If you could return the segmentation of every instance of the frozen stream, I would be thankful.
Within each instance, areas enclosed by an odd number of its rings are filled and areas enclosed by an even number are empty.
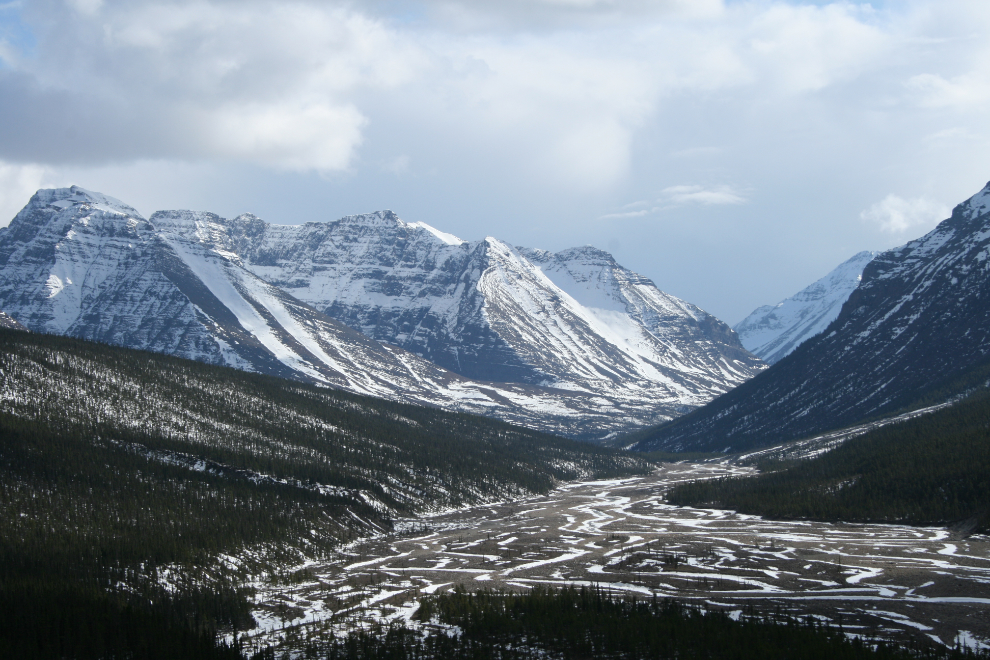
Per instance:
[[[925,635],[950,646],[958,639],[971,646],[990,643],[990,538],[979,535],[957,540],[944,528],[778,521],[724,511],[669,506],[662,501],[665,487],[682,480],[746,472],[744,467],[709,465],[669,465],[650,477],[569,484],[548,495],[506,504],[475,507],[428,518],[400,521],[395,534],[352,544],[332,562],[305,566],[301,579],[260,589],[255,617],[260,627],[248,635],[258,643],[285,642],[290,648],[305,637],[385,621],[410,618],[420,596],[464,584],[467,589],[494,588],[528,589],[536,584],[596,585],[643,596],[675,597],[735,612],[752,603],[758,610],[779,607],[800,615],[813,614],[843,625],[848,632],[890,636]]]

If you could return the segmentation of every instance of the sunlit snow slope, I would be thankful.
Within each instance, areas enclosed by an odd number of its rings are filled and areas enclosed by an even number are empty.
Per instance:
[[[859,284],[864,267],[879,253],[863,251],[844,262],[827,275],[796,294],[772,306],[768,305],[759,307],[733,328],[738,335],[743,346],[769,364],[773,364],[791,352],[802,342],[824,330],[838,315],[843,304]]]
[[[250,215],[228,220],[204,213],[160,212],[147,220],[123,202],[75,187],[40,191],[0,235],[0,308],[32,330],[75,336],[329,385],[360,393],[494,416],[535,428],[591,439],[663,420],[711,399],[755,373],[763,364],[743,350],[729,328],[701,310],[660,292],[651,283],[616,265],[607,254],[585,248],[555,255],[511,248],[492,238],[470,244],[420,223],[406,224],[389,212],[293,227],[269,225]]]
[[[665,417],[701,404],[754,375],[763,365],[743,349],[730,328],[697,307],[661,292],[651,281],[619,266],[608,253],[589,247],[571,249],[558,254],[512,247],[492,237],[469,243],[421,223],[405,223],[389,211],[297,226],[270,225],[249,214],[228,220],[212,214],[178,211],[154,213],[151,220],[160,231],[238,258],[246,269],[312,306],[375,339],[402,347],[466,378],[550,387],[623,401],[616,414],[638,417],[633,408],[646,401]]]

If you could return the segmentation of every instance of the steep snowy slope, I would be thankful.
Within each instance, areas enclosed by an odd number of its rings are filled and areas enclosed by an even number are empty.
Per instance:
[[[739,450],[808,436],[900,410],[925,398],[945,398],[985,384],[990,373],[990,183],[982,191],[953,210],[952,216],[923,237],[878,255],[864,269],[861,282],[846,301],[838,317],[820,335],[814,336],[760,375],[700,409],[659,428],[638,434],[639,449]]]
[[[768,363],[773,364],[791,352],[801,343],[824,330],[838,315],[843,304],[859,284],[864,267],[879,253],[866,251],[857,254],[820,279],[796,294],[772,306],[760,306],[733,328],[745,348]]]
[[[491,306],[482,291],[502,292],[497,280],[515,276],[515,272],[486,267],[474,279],[451,283],[435,264],[456,257],[489,262],[489,241],[472,249],[439,232],[379,214],[351,224],[354,235],[342,242],[357,257],[378,252],[378,262],[398,249],[377,236],[367,220],[376,218],[412,235],[412,247],[399,256],[417,260],[408,277],[379,278],[375,287],[354,272],[386,270],[369,257],[361,268],[330,255],[321,261],[306,258],[312,252],[332,253],[337,236],[319,238],[333,224],[273,228],[250,216],[227,223],[215,216],[183,213],[155,214],[152,223],[118,200],[76,188],[40,191],[0,235],[0,307],[29,329],[102,341],[338,387],[358,393],[494,416],[539,429],[592,439],[671,417],[679,407],[700,404],[712,396],[709,381],[696,377],[685,386],[670,377],[671,386],[654,379],[621,350],[614,371],[600,374],[587,365],[614,348],[570,341],[565,330],[556,330],[555,339],[592,355],[583,365],[503,384],[471,380],[392,345],[382,343],[353,330],[279,288],[280,283],[294,293],[334,289],[334,273],[351,273],[350,306],[357,311],[363,296],[388,303],[406,288],[406,298],[428,298],[421,281],[431,278],[436,289],[465,292],[462,297],[437,295],[417,324],[417,331],[438,318],[489,338],[470,346],[496,366],[503,354],[507,368],[532,375],[533,369],[513,354],[490,327],[464,320],[489,318],[489,309],[514,308],[517,320],[538,298],[561,297],[537,268],[529,266],[528,277],[546,283],[531,299],[501,300],[500,307]],[[258,245],[252,260],[244,246],[269,233],[293,239]],[[288,283],[275,276],[279,267],[263,265],[267,260],[293,265]],[[503,246],[498,258],[511,263],[516,252]],[[504,327],[513,322],[492,312]],[[401,272],[401,260],[395,260],[392,272]],[[449,352],[457,355],[462,347],[455,344]],[[399,342],[400,331],[387,337]]]
[[[490,381],[524,383],[634,401],[645,397],[656,403],[664,417],[705,402],[758,372],[763,365],[743,349],[729,328],[703,310],[661,292],[650,281],[619,266],[608,254],[592,248],[578,248],[558,254],[512,247],[492,237],[471,244],[421,223],[405,223],[389,211],[345,218],[334,222],[289,226],[270,225],[251,215],[226,220],[212,214],[175,211],[154,213],[151,220],[160,231],[238,258],[247,270],[372,338],[399,346],[466,377]]]
[[[565,357],[567,368],[574,369],[579,364],[589,371],[589,378],[607,368],[610,357],[618,371],[625,369],[622,378],[651,380],[689,396],[699,394],[710,396],[750,377],[764,367],[739,345],[738,339],[726,325],[700,308],[659,290],[652,281],[617,264],[609,253],[587,246],[555,253],[535,250],[519,250],[556,287],[549,293],[563,299],[561,307],[581,321],[572,325],[590,330],[583,342],[589,346],[600,345],[603,355],[597,362],[580,362],[583,356],[577,350]],[[544,326],[562,326],[560,319],[551,318],[544,322]],[[519,351],[529,344],[519,343]],[[594,354],[586,349],[583,354]]]

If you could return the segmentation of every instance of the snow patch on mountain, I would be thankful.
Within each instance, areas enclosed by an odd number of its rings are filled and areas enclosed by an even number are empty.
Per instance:
[[[738,335],[744,347],[771,365],[791,353],[799,344],[823,331],[838,316],[842,306],[861,281],[863,269],[879,252],[863,251],[854,256],[823,277],[796,294],[774,305],[760,306],[733,328]]]
[[[990,182],[981,190],[981,191],[965,202],[960,205],[960,211],[963,216],[971,220],[990,211]]]
[[[424,229],[432,234],[448,245],[453,245],[458,246],[467,242],[451,234],[439,230],[423,222],[408,223],[409,228],[415,228]]]
[[[144,220],[140,213],[130,206],[115,198],[96,192],[87,190],[77,186],[73,186],[67,189],[47,189],[39,190],[36,196],[40,202],[59,209],[66,209],[76,205],[82,204],[91,209],[105,213],[120,215],[136,220]]]
[[[28,329],[11,316],[0,310],[0,328],[25,331]]]

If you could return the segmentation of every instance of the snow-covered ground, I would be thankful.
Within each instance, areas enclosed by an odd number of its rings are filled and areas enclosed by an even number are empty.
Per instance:
[[[330,561],[300,564],[305,580],[260,585],[256,605],[257,628],[244,637],[254,647],[278,642],[290,649],[308,637],[396,620],[412,623],[418,597],[455,587],[528,589],[537,584],[601,585],[617,593],[679,598],[735,613],[751,603],[760,608],[779,607],[793,614],[812,614],[842,626],[848,633],[897,637],[924,635],[949,646],[960,640],[971,646],[988,645],[990,634],[990,537],[953,538],[946,529],[887,525],[829,524],[801,521],[774,521],[727,511],[669,506],[663,500],[664,489],[681,480],[746,473],[750,469],[724,464],[693,465],[670,465],[651,477],[569,484],[547,496],[472,508],[399,522],[394,533],[352,543]]]

